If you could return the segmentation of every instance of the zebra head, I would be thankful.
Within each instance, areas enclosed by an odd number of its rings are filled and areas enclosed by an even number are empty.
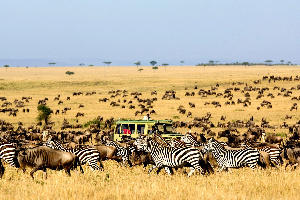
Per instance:
[[[137,138],[135,142],[134,141],[134,145],[136,146],[137,151],[147,151],[149,145],[149,141],[147,140],[150,140],[146,137],[147,138]]]
[[[190,141],[186,135],[183,135],[180,139],[181,141],[187,144],[188,143],[190,143]]]
[[[202,149],[202,152],[205,153],[212,151],[213,147],[213,144],[215,141],[214,137],[213,139],[212,137]]]

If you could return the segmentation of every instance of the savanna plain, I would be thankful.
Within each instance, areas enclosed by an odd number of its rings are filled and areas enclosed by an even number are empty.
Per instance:
[[[78,123],[85,124],[100,115],[105,119],[111,118],[142,119],[143,115],[135,115],[135,111],[139,109],[138,103],[130,93],[135,92],[140,92],[143,99],[156,97],[157,101],[153,102],[153,108],[157,114],[150,115],[154,119],[171,119],[175,121],[192,121],[194,117],[201,117],[210,112],[212,122],[216,125],[220,120],[221,116],[226,116],[226,122],[233,122],[237,120],[247,121],[253,116],[255,124],[260,124],[262,118],[266,118],[272,128],[265,129],[267,134],[276,134],[285,138],[289,134],[288,129],[279,127],[284,123],[294,124],[300,120],[299,110],[289,110],[296,101],[290,98],[300,96],[300,90],[296,90],[300,81],[274,81],[263,80],[263,76],[295,77],[300,74],[300,68],[296,66],[200,66],[176,66],[160,67],[156,70],[146,66],[141,66],[142,70],[138,71],[137,67],[16,67],[0,68],[0,96],[12,102],[16,99],[20,100],[24,97],[33,97],[25,106],[31,112],[22,112],[22,107],[15,117],[0,112],[0,119],[7,121],[18,127],[18,122],[22,122],[25,127],[37,124],[38,109],[38,101],[48,97],[47,105],[53,110],[61,110],[65,107],[72,108],[65,114],[51,114],[51,121],[55,122],[53,129],[59,131],[65,117],[72,124]],[[104,171],[91,171],[88,166],[84,166],[85,174],[78,174],[71,172],[71,178],[62,171],[56,171],[48,170],[48,179],[44,180],[42,171],[35,172],[35,180],[31,179],[28,171],[24,173],[5,164],[6,171],[0,182],[0,199],[300,199],[299,191],[300,187],[300,175],[298,170],[284,169],[284,165],[278,168],[253,170],[249,168],[235,169],[230,172],[216,172],[210,175],[204,176],[196,174],[188,178],[182,170],[176,171],[173,176],[167,175],[163,170],[158,176],[154,171],[149,178],[148,173],[149,165],[146,170],[141,166],[127,167],[121,166],[114,161],[104,161]],[[257,91],[249,91],[252,104],[245,107],[243,104],[225,105],[227,98],[212,96],[203,97],[197,94],[200,89],[208,90],[218,84],[217,92],[221,92],[230,87],[239,87],[243,89],[246,85],[260,88],[268,87],[274,98],[266,96],[256,99]],[[295,87],[290,97],[279,96],[280,91],[272,89],[276,86],[288,89]],[[178,100],[162,100],[162,96],[169,90],[175,90]],[[127,90],[128,96],[111,97],[108,91]],[[240,91],[233,91],[233,100],[246,99],[245,94]],[[192,113],[192,117],[179,113],[177,109],[180,105]],[[263,100],[269,100],[272,104],[272,108],[262,107],[258,110]],[[220,101],[221,107],[203,104],[213,101]],[[136,109],[129,109],[128,100],[133,100]],[[119,100],[120,106],[111,107],[110,102]],[[59,95],[63,103],[59,104],[53,99]],[[178,132],[185,133],[189,128],[178,128]],[[76,118],[76,112],[83,112],[85,116]],[[186,92],[195,92],[195,96],[185,96]],[[192,128],[192,132],[202,132],[201,128]],[[83,92],[81,96],[73,96],[73,92]],[[98,102],[104,97],[111,99],[106,102]],[[66,75],[65,71],[73,71],[74,75]],[[195,108],[190,108],[189,102],[195,103]],[[217,132],[224,129],[215,127],[213,131]],[[285,115],[291,115],[292,119],[285,119]],[[239,133],[244,133],[247,129],[241,128]],[[151,91],[156,91],[158,95],[151,95]],[[232,85],[239,81],[241,85]],[[80,103],[85,107],[79,108]],[[93,95],[85,95],[93,92]],[[254,85],[257,80],[261,81]]]

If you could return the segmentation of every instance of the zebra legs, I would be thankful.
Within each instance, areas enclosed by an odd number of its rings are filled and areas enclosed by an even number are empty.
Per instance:
[[[193,173],[194,173],[195,169],[194,167],[190,167],[191,171],[188,175],[189,178]]]
[[[162,167],[160,166],[154,165],[149,169],[148,174],[150,176],[151,171],[156,168],[158,167]]]
[[[248,164],[251,169],[254,170],[255,170],[255,169],[257,165],[258,164]]]
[[[154,165],[150,168],[148,173],[150,177],[150,175],[151,171],[156,168],[158,168],[157,173],[158,175],[159,173],[163,167],[160,163],[159,165]],[[164,168],[166,172],[170,175],[174,174],[173,173],[173,171],[171,167],[169,167],[165,166]]]
[[[277,158],[272,160],[274,162],[274,166],[278,169],[281,164],[281,161]]]
[[[223,165],[216,171],[220,172],[224,170],[225,168],[226,170],[226,166],[224,165]]]
[[[170,167],[164,167],[165,171],[170,175],[174,174],[173,173],[173,169]],[[160,172],[162,168],[163,170],[163,167],[159,167],[157,170],[157,176]]]

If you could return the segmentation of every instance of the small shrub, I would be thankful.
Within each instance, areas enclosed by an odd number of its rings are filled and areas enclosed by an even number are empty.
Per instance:
[[[103,123],[101,125],[101,121],[100,121],[96,118],[94,119],[89,121],[84,124],[84,126],[85,128],[90,126],[92,124],[96,124],[100,123],[101,126]]]
[[[66,72],[65,73],[65,74],[72,75],[74,75],[74,72],[68,71]]]

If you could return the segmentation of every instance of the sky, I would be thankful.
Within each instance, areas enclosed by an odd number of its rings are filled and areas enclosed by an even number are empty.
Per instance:
[[[76,65],[80,63],[98,65],[104,65],[103,61],[111,61],[111,65],[120,66],[134,65],[135,62],[140,61],[142,65],[150,65],[150,61],[155,60],[158,64],[167,63],[171,65],[180,65],[183,60],[185,65],[195,65],[199,63],[206,63],[210,60],[218,61],[222,63],[231,62],[263,62],[270,59],[276,64],[282,60],[300,64],[300,0],[143,0],[25,0],[0,0],[0,67],[6,64],[13,66],[23,66],[48,65],[48,62],[55,62],[59,65]]]

